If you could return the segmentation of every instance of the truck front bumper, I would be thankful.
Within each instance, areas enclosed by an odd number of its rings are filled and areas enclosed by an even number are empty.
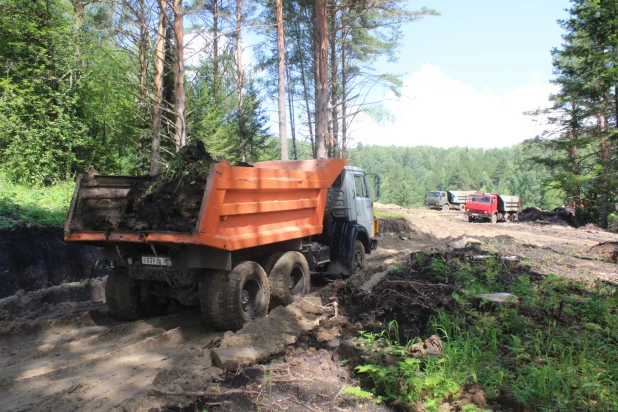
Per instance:
[[[491,217],[491,216],[487,214],[477,213],[472,213],[468,212],[466,216],[471,217],[475,219],[490,219]]]

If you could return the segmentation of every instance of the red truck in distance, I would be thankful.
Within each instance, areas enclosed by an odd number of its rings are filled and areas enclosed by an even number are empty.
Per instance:
[[[484,220],[496,223],[499,221],[518,222],[521,211],[521,200],[520,196],[511,196],[488,193],[475,193],[469,197],[465,207],[469,222],[476,220]]]

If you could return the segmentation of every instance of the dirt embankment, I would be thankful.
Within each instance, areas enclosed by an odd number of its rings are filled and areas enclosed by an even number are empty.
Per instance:
[[[43,227],[36,225],[24,225],[12,229],[0,230],[0,299],[12,295],[19,290],[31,291],[71,282],[76,282],[93,277],[105,276],[105,272],[94,268],[99,255],[98,248],[90,246],[72,243],[65,243],[63,239],[62,228],[54,227]]]

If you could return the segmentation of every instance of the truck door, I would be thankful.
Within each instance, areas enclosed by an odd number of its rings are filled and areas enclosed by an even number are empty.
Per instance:
[[[361,173],[355,173],[354,176],[355,198],[356,212],[356,217],[357,223],[365,227],[372,238],[375,234],[373,232],[373,215],[372,211],[373,203],[368,190],[366,182],[365,175]]]

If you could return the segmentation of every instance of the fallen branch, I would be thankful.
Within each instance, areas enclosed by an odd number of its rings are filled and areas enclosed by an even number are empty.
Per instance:
[[[149,393],[157,395],[170,396],[176,396],[199,397],[211,397],[224,396],[234,394],[246,394],[257,395],[258,391],[254,391],[235,389],[224,391],[178,391],[174,392],[154,388],[149,390]]]
[[[304,299],[299,297],[298,299],[301,300],[310,305],[318,308],[324,311],[329,312],[333,312],[333,309],[329,307],[327,307],[333,304],[329,304],[328,306],[317,305],[310,302]]]

